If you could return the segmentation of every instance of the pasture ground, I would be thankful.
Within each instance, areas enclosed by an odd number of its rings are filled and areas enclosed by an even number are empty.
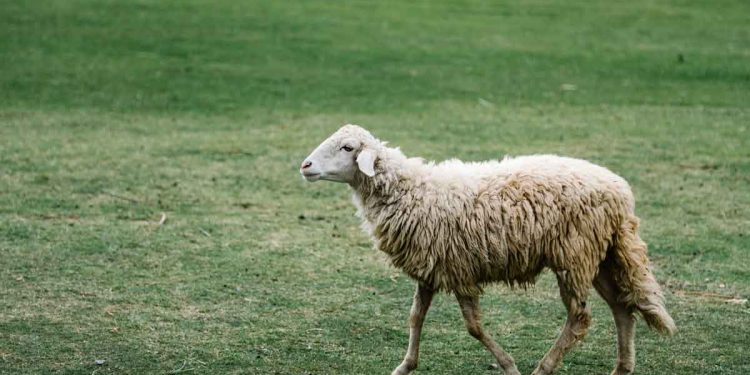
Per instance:
[[[1,1],[0,12],[0,374],[87,373],[386,374],[401,361],[407,342],[406,322],[414,283],[387,265],[360,230],[346,185],[304,183],[297,168],[308,152],[344,122],[360,123],[409,154],[439,160],[451,157],[478,160],[533,153],[556,153],[590,159],[628,178],[636,193],[642,232],[680,332],[665,339],[637,324],[637,372],[641,374],[750,374],[750,305],[732,299],[750,296],[750,10],[747,1],[596,1],[422,1],[336,2],[314,1]],[[565,317],[552,277],[546,273],[530,291],[491,287],[483,300],[485,328],[515,357],[522,373],[529,373],[556,337]],[[450,296],[440,296],[427,318],[419,374],[489,373],[490,355],[465,332],[457,306]],[[600,298],[592,297],[594,324],[586,341],[567,357],[559,374],[607,374],[616,359],[612,318]]]

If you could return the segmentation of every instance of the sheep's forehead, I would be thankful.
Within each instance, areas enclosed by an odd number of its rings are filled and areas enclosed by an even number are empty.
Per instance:
[[[349,124],[343,126],[334,134],[338,134],[343,137],[347,136],[350,137],[366,139],[367,138],[372,138],[371,134],[365,129],[357,125]]]
[[[360,126],[348,124],[349,125],[345,125],[329,137],[330,144],[338,144],[346,141],[347,140],[354,139],[359,141],[363,143],[368,142],[374,140],[374,137],[366,130]]]

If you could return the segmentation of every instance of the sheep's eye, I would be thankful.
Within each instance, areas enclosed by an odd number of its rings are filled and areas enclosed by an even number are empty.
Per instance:
[[[351,146],[347,145],[346,145],[342,147],[341,146],[341,150],[343,150],[347,152],[349,152],[353,151],[353,148]]]

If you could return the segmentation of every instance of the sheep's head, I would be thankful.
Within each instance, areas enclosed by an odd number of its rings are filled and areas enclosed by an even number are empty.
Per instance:
[[[380,142],[366,130],[356,125],[345,125],[320,144],[302,163],[300,171],[304,178],[308,181],[327,180],[336,182],[353,183],[358,172],[370,177],[375,176],[375,164],[378,147],[382,147]]]

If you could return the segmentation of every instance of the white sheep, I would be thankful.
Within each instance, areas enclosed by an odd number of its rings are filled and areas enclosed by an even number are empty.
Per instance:
[[[625,180],[606,169],[582,160],[549,155],[526,156],[495,161],[468,163],[452,160],[436,164],[405,157],[400,150],[388,147],[360,126],[346,125],[333,134],[309,155],[302,164],[301,172],[307,181],[325,180],[348,183],[353,191],[353,199],[365,229],[373,239],[375,247],[388,255],[393,264],[418,282],[411,311],[409,346],[403,362],[393,371],[394,375],[408,374],[417,367],[421,327],[435,290],[456,294],[468,331],[492,353],[506,374],[519,374],[513,359],[480,326],[479,298],[484,284],[502,282],[512,285],[531,285],[545,267],[555,273],[568,316],[560,336],[535,369],[533,375],[550,374],[560,365],[564,354],[587,333],[591,314],[586,302],[592,284],[611,308],[617,329],[618,359],[613,374],[630,374],[634,367],[634,314],[639,311],[649,326],[669,335],[677,328],[664,306],[662,292],[649,268],[646,245],[637,234],[638,220],[634,213],[634,198]]]

